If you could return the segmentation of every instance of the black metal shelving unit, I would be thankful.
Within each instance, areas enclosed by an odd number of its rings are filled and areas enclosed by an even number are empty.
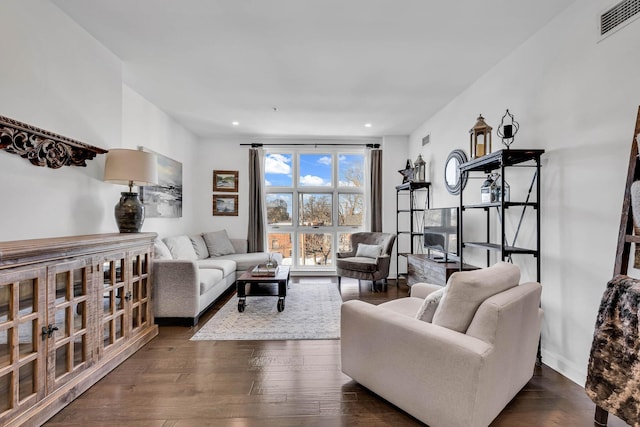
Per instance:
[[[406,278],[408,271],[401,272],[399,261],[401,257],[405,257],[409,254],[415,253],[417,247],[416,243],[422,236],[423,230],[418,229],[417,224],[419,222],[418,215],[424,215],[425,210],[430,207],[430,182],[408,182],[396,187],[396,206],[397,216],[396,220],[397,248],[396,264],[397,266],[397,279]],[[416,191],[425,192],[425,201],[422,206],[418,206],[416,198]],[[408,216],[408,229],[400,228],[401,216]]]
[[[487,251],[487,265],[490,265],[490,252],[499,252],[502,260],[510,259],[511,255],[518,254],[532,255],[536,258],[537,268],[537,281],[540,282],[540,197],[540,159],[545,150],[539,149],[503,149],[459,165],[461,174],[481,173],[485,175],[498,171],[503,181],[509,182],[505,175],[506,169],[514,166],[535,169],[526,199],[522,201],[505,201],[504,186],[502,186],[500,201],[498,202],[475,204],[464,204],[464,189],[460,193],[460,231],[458,248],[461,259],[463,259],[464,250],[470,248],[478,248]],[[533,208],[536,212],[536,241],[535,248],[527,248],[509,245],[505,230],[505,216],[508,210],[520,209],[519,226],[511,240],[514,245],[527,208]],[[467,210],[483,209],[486,213],[486,240],[481,242],[464,241],[464,215]],[[497,209],[500,220],[500,238],[496,241],[491,241],[491,234],[492,224],[490,218],[490,209]],[[509,198],[515,198],[512,191]]]

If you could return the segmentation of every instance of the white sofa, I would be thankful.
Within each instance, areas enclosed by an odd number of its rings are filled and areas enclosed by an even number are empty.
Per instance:
[[[362,385],[432,427],[487,427],[507,404],[532,377],[536,359],[542,315],[540,305],[541,285],[537,283],[519,284],[520,270],[514,265],[501,262],[491,268],[453,274],[445,288],[428,284],[412,285],[411,296],[375,306],[358,300],[343,302],[341,316],[341,345],[342,371]]]
[[[161,240],[156,239],[153,264],[154,314],[157,323],[164,324],[177,323],[189,325],[196,325],[201,314],[205,311],[230,287],[234,284],[237,276],[256,265],[268,261],[271,255],[266,252],[247,253],[247,240],[241,239],[229,239],[225,230],[192,235],[183,235],[168,237]]]

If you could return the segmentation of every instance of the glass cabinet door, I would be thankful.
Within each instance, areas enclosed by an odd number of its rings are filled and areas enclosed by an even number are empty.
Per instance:
[[[125,301],[129,298],[127,286],[127,278],[129,266],[126,261],[127,259],[125,252],[108,254],[102,261],[100,265],[102,282],[102,297],[100,302],[102,306],[101,328],[102,332],[102,351],[105,352],[115,348],[125,341],[126,328],[125,317]]]
[[[140,251],[131,253],[131,276],[130,280],[131,284],[131,316],[130,320],[133,334],[144,330],[152,323],[151,316],[151,294],[149,269],[150,267],[150,251]]]
[[[42,342],[40,335],[40,326],[45,323],[46,268],[37,268],[5,273],[0,272],[0,426],[6,419],[22,409],[32,406],[37,401],[44,397],[46,390],[45,378],[46,374],[46,343]]]
[[[49,280],[48,321],[43,327],[41,333],[46,339],[48,347],[48,377],[53,388],[60,386],[91,364],[92,355],[90,351],[91,326],[89,322],[88,314],[91,310],[91,300],[90,296],[91,286],[91,262],[88,258],[60,264],[49,268]]]

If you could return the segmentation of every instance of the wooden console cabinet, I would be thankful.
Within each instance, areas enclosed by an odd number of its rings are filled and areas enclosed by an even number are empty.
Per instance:
[[[408,264],[408,275],[407,284],[411,286],[416,283],[423,282],[444,286],[452,273],[460,270],[460,262],[438,262],[429,258],[427,254],[407,254]],[[465,263],[463,270],[473,270],[479,268]]]
[[[151,272],[154,233],[106,234],[8,242],[0,242],[0,426],[41,425],[48,419],[158,334],[158,329],[153,320]]]

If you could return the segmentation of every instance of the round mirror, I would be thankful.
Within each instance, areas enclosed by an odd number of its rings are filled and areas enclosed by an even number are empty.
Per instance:
[[[449,193],[454,195],[459,194],[466,185],[467,179],[467,173],[460,175],[459,166],[463,163],[467,163],[467,157],[463,150],[454,150],[448,155],[445,165],[445,171],[444,175],[445,181],[445,185]]]

